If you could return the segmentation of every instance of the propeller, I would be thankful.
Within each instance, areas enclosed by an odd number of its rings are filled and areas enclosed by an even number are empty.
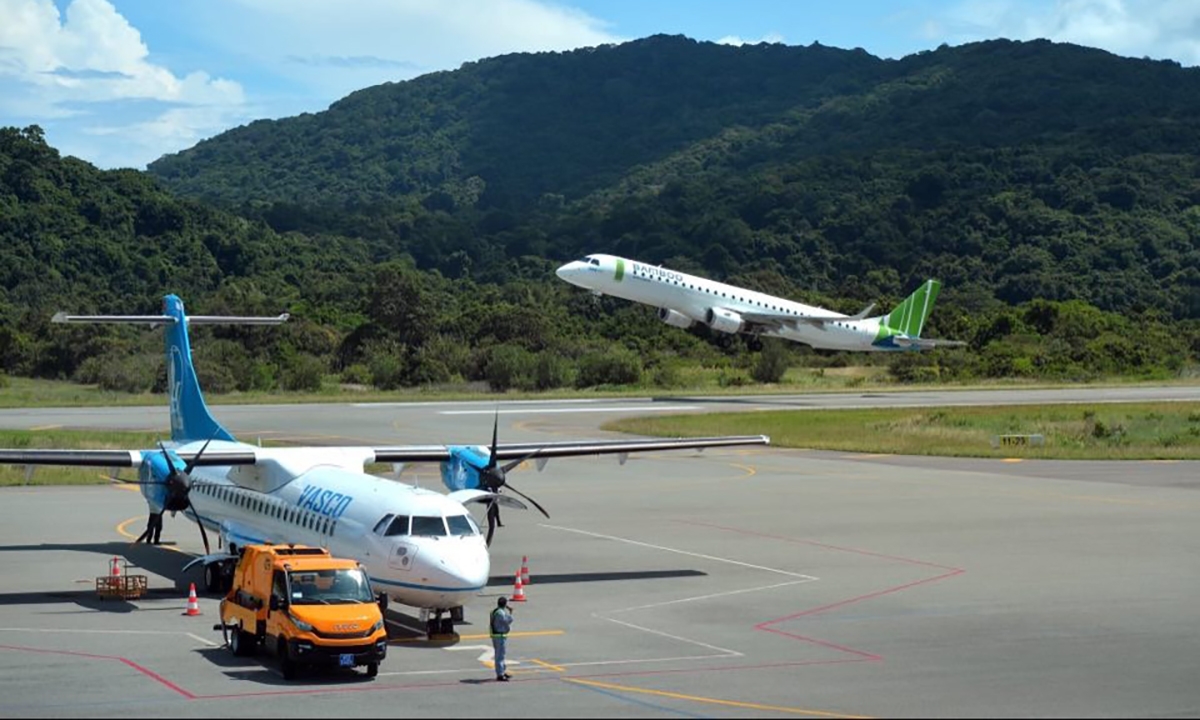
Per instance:
[[[206,441],[197,454],[188,461],[182,471],[177,468],[165,446],[160,441],[159,448],[162,453],[169,472],[163,480],[141,481],[136,484],[145,485],[163,485],[167,490],[162,510],[174,513],[191,509],[200,529],[206,555],[210,554],[210,547],[206,531],[190,498],[190,491],[192,486],[191,473],[202,455],[216,435],[215,434]],[[135,542],[140,542],[150,534],[149,528]]]
[[[507,482],[507,473],[529,459],[537,455],[542,450],[536,450],[520,458],[502,465],[498,464],[496,454],[498,443],[498,410],[494,422],[492,439],[487,465],[479,466],[469,462],[465,462],[478,473],[480,489],[499,494],[505,486],[519,496],[534,505],[546,518],[550,517],[547,511],[536,501]],[[500,517],[498,503],[493,501],[489,503],[487,512],[488,526],[486,542],[489,547],[496,527],[503,527]]]

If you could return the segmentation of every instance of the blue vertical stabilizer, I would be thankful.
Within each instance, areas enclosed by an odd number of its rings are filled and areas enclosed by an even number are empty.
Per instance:
[[[234,437],[212,417],[205,403],[193,365],[188,333],[188,323],[182,300],[177,295],[166,295],[164,299],[164,315],[172,317],[176,320],[165,327],[165,342],[171,430],[172,441],[181,442],[212,439],[234,441]]]

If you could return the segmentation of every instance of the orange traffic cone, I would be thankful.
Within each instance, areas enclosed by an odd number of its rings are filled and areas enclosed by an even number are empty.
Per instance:
[[[530,580],[529,573],[527,565],[527,556],[523,556],[521,570],[520,572],[523,586],[527,586],[530,584]]]
[[[515,584],[514,593],[511,599],[514,602],[525,602],[526,600],[525,594],[520,572],[517,572],[515,579]]]
[[[195,585],[193,582],[190,585],[187,609],[184,615],[189,616],[196,616],[201,615],[199,608]]]
[[[119,557],[114,556],[111,561],[110,575],[113,577],[117,577],[120,576]]]

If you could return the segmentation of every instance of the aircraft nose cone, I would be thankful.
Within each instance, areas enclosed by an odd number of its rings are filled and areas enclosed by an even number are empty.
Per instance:
[[[556,271],[556,275],[563,280],[568,280],[569,264],[560,266]]]
[[[487,585],[490,571],[490,557],[480,537],[477,548],[474,543],[454,547],[448,546],[437,558],[436,565],[443,586],[460,591],[477,591]]]

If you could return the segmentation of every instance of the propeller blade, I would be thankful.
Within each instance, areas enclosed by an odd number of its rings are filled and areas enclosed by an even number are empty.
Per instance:
[[[505,474],[527,460],[535,456],[543,450],[539,449],[530,453],[519,459],[512,461],[501,467],[501,471]]]
[[[210,547],[206,532],[203,524],[201,521],[198,513],[191,502],[189,497],[188,506],[195,517],[201,533],[206,556],[210,554]]]
[[[493,435],[488,464],[487,468],[494,468],[496,465],[496,454],[498,443],[498,410],[497,408],[494,418]]]
[[[487,513],[488,527],[485,541],[485,545],[489,547],[497,525],[499,512],[497,503],[494,500],[488,504]]]
[[[218,429],[214,434],[207,439],[199,451],[185,466],[184,473],[190,475],[196,464],[213,439],[215,439],[220,430]]]
[[[506,484],[509,489],[532,504],[548,519],[550,518],[548,512],[538,503],[530,497],[522,493],[510,484]]]

